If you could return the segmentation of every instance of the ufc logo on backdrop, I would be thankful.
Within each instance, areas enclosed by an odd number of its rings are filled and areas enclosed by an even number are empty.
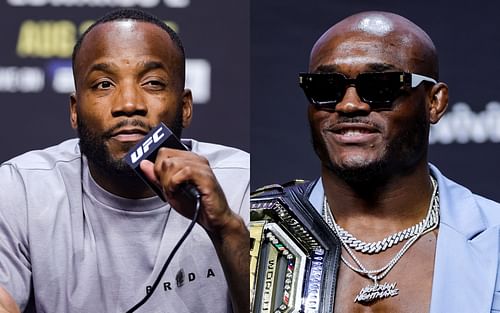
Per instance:
[[[163,128],[159,128],[158,130],[153,133],[153,135],[146,139],[144,141],[141,146],[138,147],[135,151],[130,154],[132,163],[135,163],[140,160],[144,153],[145,153],[149,150],[150,146],[154,143],[158,143],[159,142],[161,138],[163,138],[165,134],[162,132]]]

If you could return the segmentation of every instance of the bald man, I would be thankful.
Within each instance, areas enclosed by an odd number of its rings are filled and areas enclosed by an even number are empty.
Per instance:
[[[320,178],[303,186],[306,201],[317,211],[311,213],[326,223],[331,230],[330,235],[338,237],[341,250],[334,299],[334,312],[487,312],[500,310],[500,283],[497,279],[499,247],[500,205],[474,194],[443,176],[436,167],[428,163],[428,141],[430,125],[438,122],[445,112],[448,102],[448,86],[439,81],[437,52],[431,39],[420,27],[403,17],[388,12],[363,12],[346,18],[330,28],[318,39],[311,52],[308,72],[299,74],[300,84],[309,102],[308,114],[314,149],[321,162]],[[252,200],[258,200],[262,193],[255,193]]]

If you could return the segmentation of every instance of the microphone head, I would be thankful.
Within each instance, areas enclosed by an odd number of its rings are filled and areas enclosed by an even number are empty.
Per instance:
[[[148,160],[154,163],[157,156],[158,150],[162,147],[172,148],[182,150],[188,150],[168,127],[161,123],[152,130],[128,152],[125,158],[126,163],[135,171],[150,188],[154,190],[163,201],[166,201],[162,191],[158,186],[148,180],[146,176],[140,168],[140,162],[143,160]]]

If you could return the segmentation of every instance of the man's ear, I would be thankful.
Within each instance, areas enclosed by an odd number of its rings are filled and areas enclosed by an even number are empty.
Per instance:
[[[190,124],[192,119],[193,106],[193,102],[191,90],[189,89],[184,89],[182,96],[182,124],[183,128],[187,128]]]
[[[445,83],[439,82],[432,87],[430,94],[430,103],[429,110],[430,122],[435,125],[441,118],[444,114],[447,108],[448,104],[448,87]]]
[[[77,105],[76,93],[74,92],[73,91],[70,95],[70,119],[71,125],[73,129],[77,129],[77,124],[78,126],[77,119],[78,121],[77,107],[76,109]]]

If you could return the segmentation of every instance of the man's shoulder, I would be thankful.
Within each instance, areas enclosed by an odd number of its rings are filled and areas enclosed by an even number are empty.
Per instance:
[[[500,203],[477,194],[470,190],[466,187],[446,177],[438,171],[436,167],[432,167],[433,174],[438,180],[441,206],[441,210],[447,223],[451,225],[455,225],[457,229],[468,228],[473,224],[481,225],[487,228],[500,226]]]
[[[212,169],[239,169],[250,170],[250,157],[249,153],[239,149],[218,144],[197,141],[195,140],[188,140],[189,143],[193,152],[205,157],[209,162]]]
[[[80,159],[81,155],[78,143],[78,139],[70,139],[60,143],[60,144],[39,150],[33,150],[15,157],[3,163],[2,166],[13,166],[21,171],[26,170],[49,170],[55,168],[58,163],[70,163]]]
[[[478,206],[479,207],[481,208],[485,218],[488,221],[492,224],[500,225],[500,203],[497,202],[491,199],[481,196],[482,195],[473,194],[474,199]]]

